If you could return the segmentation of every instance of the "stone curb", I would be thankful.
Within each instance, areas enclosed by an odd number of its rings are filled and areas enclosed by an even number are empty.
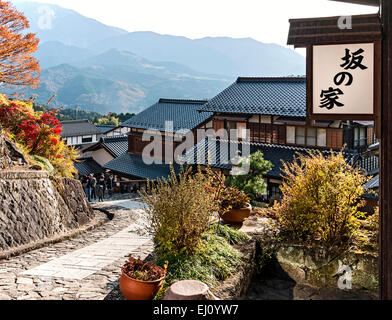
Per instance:
[[[11,180],[19,180],[32,179],[36,179],[49,178],[49,172],[43,170],[37,171],[39,170],[31,170],[26,169],[22,170],[4,170],[0,171],[0,179]]]
[[[0,261],[32,251],[38,249],[67,240],[74,238],[84,233],[95,229],[101,226],[110,220],[106,217],[105,218],[101,214],[98,218],[94,218],[91,222],[79,228],[63,234],[54,236],[46,239],[40,240],[31,244],[24,245],[17,248],[11,249],[6,251],[0,252]]]

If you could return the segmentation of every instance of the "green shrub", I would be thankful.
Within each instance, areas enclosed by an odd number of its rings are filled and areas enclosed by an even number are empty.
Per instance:
[[[213,232],[217,235],[224,238],[225,239],[231,244],[238,244],[243,241],[251,239],[251,237],[247,235],[247,234],[234,229],[226,225],[218,224],[214,224],[210,226],[210,230]]]
[[[36,155],[32,155],[31,157],[33,160],[35,162],[42,167],[43,170],[47,170],[50,174],[54,175],[55,174],[55,170],[53,166],[48,159]]]
[[[249,236],[241,232],[226,226],[215,224],[210,226],[205,234],[201,238],[201,249],[195,255],[189,255],[183,252],[179,255],[167,254],[160,253],[155,263],[159,265],[163,265],[168,261],[167,275],[164,287],[158,298],[163,296],[168,287],[175,282],[181,280],[189,280],[189,279],[202,281],[211,287],[218,282],[226,279],[237,272],[242,263],[241,254],[230,245],[250,238]]]
[[[266,183],[264,179],[264,175],[270,171],[273,166],[271,162],[264,159],[264,155],[261,151],[257,151],[248,158],[240,163],[240,167],[245,166],[245,164],[249,166],[249,173],[242,175],[230,176],[230,182],[231,186],[243,191],[253,200],[266,193]]]
[[[374,253],[379,251],[379,232],[380,228],[379,215],[379,207],[377,206],[374,211],[374,213],[369,215],[361,222],[361,227],[356,238],[357,249],[361,251],[365,251]]]
[[[251,203],[252,207],[257,208],[268,208],[268,204],[263,202],[255,201],[257,200],[252,200]]]
[[[176,255],[182,253],[193,254],[199,250],[202,236],[206,231],[209,225],[211,216],[214,211],[218,209],[215,200],[215,192],[211,185],[211,177],[207,174],[203,174],[199,168],[196,174],[192,174],[190,169],[186,170],[182,170],[177,178],[173,168],[171,168],[171,177],[166,180],[160,180],[155,184],[149,183],[146,192],[140,193],[147,205],[146,210],[150,217],[151,228],[156,246],[157,251]]]
[[[222,209],[240,209],[248,206],[250,200],[248,196],[242,191],[235,188],[227,187],[222,191],[221,196],[221,200],[220,204]]]
[[[363,215],[358,209],[361,205],[360,199],[364,192],[363,185],[367,180],[360,172],[358,168],[354,168],[347,163],[342,153],[334,154],[333,152],[325,158],[321,152],[304,155],[300,155],[293,163],[284,163],[284,179],[281,189],[283,196],[281,203],[277,203],[273,209],[278,217],[282,231],[294,239],[304,242],[317,242],[328,247],[337,246],[350,243],[359,228],[359,220]]]
[[[229,214],[231,209],[240,209],[245,208],[249,206],[250,198],[242,191],[235,188],[230,187],[226,187],[221,190],[218,202],[219,206],[219,213],[222,218],[227,214]]]

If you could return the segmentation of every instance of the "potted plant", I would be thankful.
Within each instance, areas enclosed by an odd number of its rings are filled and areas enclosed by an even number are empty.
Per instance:
[[[228,187],[221,191],[220,200],[220,209],[219,213],[221,218],[226,222],[238,224],[242,223],[245,219],[249,217],[251,211],[250,198],[242,191],[232,187]]]
[[[167,263],[166,261],[164,268],[150,262],[143,262],[140,258],[136,259],[130,256],[122,268],[122,274],[120,278],[120,289],[124,297],[128,300],[152,300],[162,287],[165,276],[166,278]]]

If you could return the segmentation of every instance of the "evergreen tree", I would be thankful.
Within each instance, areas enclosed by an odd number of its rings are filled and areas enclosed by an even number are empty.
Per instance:
[[[271,162],[264,159],[264,155],[261,151],[257,151],[248,158],[244,160],[240,163],[240,167],[244,167],[245,165],[249,165],[249,172],[246,174],[233,176],[229,179],[231,186],[241,190],[245,192],[251,199],[255,199],[266,192],[266,183],[264,179],[264,175],[270,171],[273,166]]]

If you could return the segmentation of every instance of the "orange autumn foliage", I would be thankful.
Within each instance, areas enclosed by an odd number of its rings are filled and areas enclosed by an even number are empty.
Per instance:
[[[38,83],[39,79],[38,73],[41,71],[38,60],[31,55],[37,51],[39,40],[35,34],[23,32],[29,28],[29,23],[26,17],[15,9],[11,3],[0,0],[0,84],[15,85],[22,85],[36,87]]]

